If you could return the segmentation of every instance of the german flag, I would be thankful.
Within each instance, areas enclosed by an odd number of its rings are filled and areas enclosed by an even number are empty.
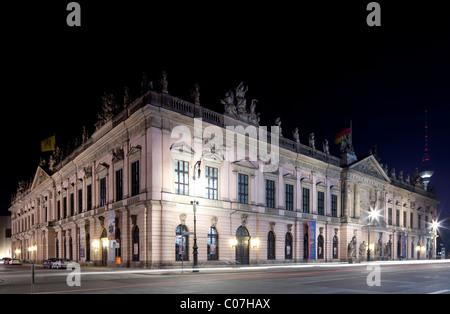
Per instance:
[[[336,145],[341,143],[343,137],[347,138],[347,136],[351,131],[351,122],[348,124],[339,129],[342,131],[337,132],[339,133],[336,133],[334,142]]]
[[[55,135],[54,135],[50,137],[41,141],[41,152],[44,152],[53,151],[55,147]]]

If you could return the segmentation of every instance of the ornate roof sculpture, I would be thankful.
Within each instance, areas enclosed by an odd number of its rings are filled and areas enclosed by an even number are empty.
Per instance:
[[[241,82],[234,90],[230,90],[225,94],[225,98],[221,99],[220,101],[224,106],[224,114],[229,115],[253,124],[259,125],[260,118],[260,114],[255,111],[256,107],[257,99],[252,99],[249,110],[247,108],[247,101],[244,94],[248,91],[248,86],[244,85],[244,82]]]

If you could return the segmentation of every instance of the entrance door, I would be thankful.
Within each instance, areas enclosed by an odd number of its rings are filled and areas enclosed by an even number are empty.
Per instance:
[[[107,265],[108,254],[108,250],[106,246],[102,246],[102,266],[106,267]]]
[[[237,245],[236,246],[236,264],[241,265],[249,265],[249,243],[250,237],[247,229],[246,228],[241,226],[237,229],[236,234]]]
[[[103,228],[100,238],[100,241],[102,249],[102,266],[106,267],[107,266],[108,254],[108,245],[107,247],[108,240],[106,230]],[[105,244],[107,245],[104,245]]]

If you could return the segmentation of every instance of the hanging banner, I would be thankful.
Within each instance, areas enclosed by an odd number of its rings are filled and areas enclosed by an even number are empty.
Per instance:
[[[314,221],[308,221],[308,227],[309,247],[309,252],[310,260],[316,260],[316,249],[315,251],[316,243],[316,222]]]
[[[401,236],[402,242],[402,258],[406,259],[406,241],[405,232],[402,232]]]
[[[85,257],[86,240],[85,233],[85,227],[83,224],[80,228],[80,249],[79,253],[80,259],[84,259]]]
[[[108,212],[107,218],[108,224],[108,228],[107,232],[109,243],[108,257],[108,261],[115,261],[116,255],[116,253],[113,245],[111,245],[111,242],[115,240],[115,227],[116,229],[115,222],[115,210],[114,212],[113,210]]]

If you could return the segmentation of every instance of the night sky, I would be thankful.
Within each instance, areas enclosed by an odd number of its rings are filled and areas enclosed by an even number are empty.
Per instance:
[[[40,157],[40,141],[56,133],[56,144],[64,150],[73,146],[75,137],[81,137],[83,124],[92,135],[103,92],[111,92],[121,102],[124,85],[129,87],[133,98],[139,97],[141,73],[145,71],[156,84],[164,69],[168,75],[169,93],[183,99],[190,100],[190,90],[199,82],[202,105],[222,113],[223,107],[219,101],[227,91],[243,81],[248,85],[247,100],[258,99],[257,111],[261,113],[261,125],[273,126],[275,118],[280,116],[284,135],[290,139],[293,128],[299,127],[301,142],[305,144],[310,133],[315,132],[316,145],[321,151],[324,138],[331,143],[340,126],[351,120],[353,124],[353,144],[358,157],[366,156],[373,145],[377,145],[380,162],[410,174],[419,166],[424,153],[425,108],[428,112],[429,149],[434,173],[430,184],[436,187],[440,211],[450,214],[450,162],[450,32],[448,12],[429,1],[418,4],[396,1],[377,1],[381,6],[381,27],[369,27],[366,23],[368,1],[316,1],[314,5],[297,2],[255,2],[251,7],[235,1],[183,2],[161,1],[165,4],[132,4],[128,1],[117,2],[81,1],[81,27],[68,27],[66,23],[68,1],[32,1],[5,5],[2,18],[2,150],[3,169],[0,176],[0,214],[7,214],[11,195],[16,191],[18,179],[28,180],[34,176]],[[332,155],[338,156],[338,146],[330,145]]]

